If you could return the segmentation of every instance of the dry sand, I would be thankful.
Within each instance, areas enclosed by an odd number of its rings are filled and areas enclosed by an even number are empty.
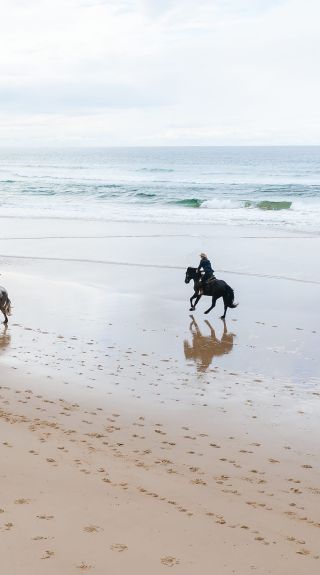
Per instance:
[[[207,324],[202,317],[204,305],[190,319],[186,300],[190,294],[179,269],[180,248],[190,253],[204,243],[203,237],[185,239],[168,254],[168,270],[142,267],[152,264],[155,252],[165,251],[171,229],[153,231],[154,238],[129,250],[128,267],[103,263],[124,249],[123,239],[94,240],[92,254],[101,263],[61,261],[62,254],[73,259],[82,244],[74,236],[93,234],[91,229],[79,231],[78,223],[69,223],[70,240],[46,240],[49,260],[36,260],[45,248],[40,240],[3,240],[2,279],[14,301],[14,313],[8,329],[0,328],[0,409],[1,445],[0,546],[2,572],[10,575],[69,574],[80,572],[123,574],[194,573],[295,575],[320,572],[319,454],[318,445],[319,405],[319,338],[314,312],[319,301],[317,272],[305,264],[301,278],[294,274],[294,256],[302,242],[318,242],[317,238],[295,238],[293,247],[284,235],[287,267],[283,266],[281,279],[259,277],[261,262],[250,251],[250,267],[255,276],[223,274],[235,289],[242,306],[230,313],[225,326],[214,311]],[[44,231],[26,221],[20,237],[44,237]],[[244,259],[253,241],[238,233],[237,243]],[[215,236],[205,242],[227,244],[221,229]],[[269,239],[260,238],[263,254],[269,254]],[[148,230],[139,227],[137,236],[147,235]],[[8,237],[7,221],[2,228],[3,237]],[[10,235],[19,236],[12,224]],[[236,267],[230,259],[225,268]],[[225,252],[233,253],[229,242]]]

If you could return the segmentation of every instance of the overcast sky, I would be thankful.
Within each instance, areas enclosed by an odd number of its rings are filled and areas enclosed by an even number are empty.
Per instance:
[[[0,145],[196,145],[263,144],[320,144],[320,32],[320,0],[0,0]]]

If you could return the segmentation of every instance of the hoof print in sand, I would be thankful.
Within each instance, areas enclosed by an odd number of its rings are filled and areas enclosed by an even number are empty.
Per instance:
[[[83,530],[88,533],[96,533],[103,530],[101,527],[94,525],[84,526]]]
[[[40,558],[43,559],[48,559],[53,557],[54,556],[54,552],[51,550],[47,550],[43,553],[45,554]]]
[[[179,560],[174,557],[170,556],[166,556],[166,557],[161,558],[161,563],[166,566],[172,567],[178,564],[179,564]]]
[[[4,526],[5,530],[9,531],[13,526],[13,523],[9,522],[7,524],[6,522]]]
[[[121,552],[128,550],[128,549],[127,545],[118,543],[111,545],[110,548],[112,551],[116,551]]]

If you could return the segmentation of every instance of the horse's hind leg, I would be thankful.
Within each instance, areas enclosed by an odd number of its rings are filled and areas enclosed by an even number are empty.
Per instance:
[[[227,304],[226,297],[223,297],[224,307],[224,313],[221,317],[222,321],[223,320],[225,319],[228,306]]]
[[[203,313],[208,314],[215,306],[216,302],[216,298],[214,297],[212,297],[212,305]]]

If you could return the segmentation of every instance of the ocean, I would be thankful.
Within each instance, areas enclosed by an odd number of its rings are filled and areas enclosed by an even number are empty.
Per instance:
[[[0,150],[0,217],[71,218],[110,221],[216,224],[274,228],[314,234],[320,234],[320,147],[192,147],[116,148],[16,149]]]

